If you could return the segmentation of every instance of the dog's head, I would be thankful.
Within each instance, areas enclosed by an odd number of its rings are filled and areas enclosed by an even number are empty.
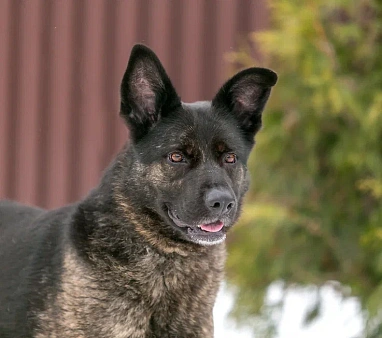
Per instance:
[[[254,143],[254,136],[261,127],[262,113],[272,87],[277,81],[277,75],[270,70],[261,68],[250,68],[238,73],[224,84],[211,102],[182,103],[158,58],[148,47],[137,45],[133,48],[121,88],[121,116],[125,119],[130,131],[130,145],[125,160],[130,161],[129,170],[126,174],[126,192],[132,204],[145,206],[147,213],[158,220],[159,233],[180,241],[208,245],[218,244],[225,240],[227,230],[237,221],[243,197],[248,188],[249,182],[246,165],[248,157]]]

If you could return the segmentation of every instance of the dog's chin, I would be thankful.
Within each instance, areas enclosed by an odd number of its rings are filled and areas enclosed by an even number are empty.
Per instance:
[[[216,219],[204,220],[199,224],[189,224],[184,222],[175,214],[168,208],[166,208],[169,220],[171,223],[171,225],[181,232],[183,238],[191,242],[201,245],[205,246],[209,246],[216,245],[222,243],[226,239],[227,223],[223,220]]]

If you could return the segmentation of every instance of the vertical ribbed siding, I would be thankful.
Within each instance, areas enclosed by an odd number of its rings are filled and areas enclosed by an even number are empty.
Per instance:
[[[12,198],[23,202],[51,208],[73,201],[85,195],[98,181],[101,173],[126,140],[128,133],[118,116],[119,104],[119,86],[132,46],[138,42],[144,43],[154,49],[163,63],[184,102],[212,98],[218,87],[227,77],[227,66],[224,60],[224,54],[236,47],[239,38],[256,29],[264,28],[267,23],[265,0],[210,0],[181,0],[177,1],[159,0],[58,0],[54,1],[32,0],[27,1],[11,0],[0,0],[0,198]]]

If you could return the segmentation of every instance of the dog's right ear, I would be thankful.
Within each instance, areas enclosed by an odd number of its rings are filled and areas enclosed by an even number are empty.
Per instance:
[[[121,86],[121,102],[120,113],[127,123],[130,129],[131,137],[135,142],[142,138],[158,121],[161,118],[181,105],[181,101],[176,92],[160,61],[153,51],[146,46],[137,44],[133,47],[127,67]]]

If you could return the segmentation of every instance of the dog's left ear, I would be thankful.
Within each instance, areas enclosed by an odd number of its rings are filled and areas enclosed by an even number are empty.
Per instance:
[[[131,136],[135,142],[142,138],[158,121],[163,116],[180,106],[181,102],[171,82],[158,58],[152,50],[145,46],[137,44],[133,47],[125,74],[124,75],[121,86],[121,102],[120,113],[127,123],[130,128]]]
[[[262,120],[262,112],[269,97],[271,91],[271,87],[275,85],[277,81],[277,74],[270,70],[263,68],[257,68],[253,67],[242,71],[235,75],[222,86],[213,100],[212,105],[220,112],[227,114],[233,115],[237,122],[239,127],[243,132],[245,136],[251,143],[257,131],[261,128]]]

